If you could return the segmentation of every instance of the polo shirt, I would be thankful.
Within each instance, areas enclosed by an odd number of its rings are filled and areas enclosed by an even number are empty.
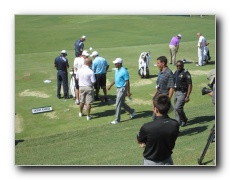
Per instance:
[[[114,77],[115,81],[115,84],[117,88],[123,87],[126,86],[126,81],[129,80],[129,74],[127,70],[125,69],[127,68],[121,67],[118,71],[118,68],[116,68],[115,73],[115,79]]]
[[[171,45],[178,46],[180,42],[180,39],[176,36],[175,36],[171,39],[170,44]]]
[[[77,71],[76,75],[76,79],[77,78],[79,83],[79,87],[84,87],[88,86],[89,87],[93,87],[93,83],[97,82],[96,81],[95,76],[93,72],[89,67],[89,66],[84,65]]]
[[[161,161],[166,159],[170,157],[173,152],[172,150],[174,149],[175,143],[179,133],[179,124],[176,120],[172,119],[167,115],[163,115],[161,116],[156,116],[155,120],[147,123],[143,124],[138,134],[137,135],[137,139],[139,142],[143,142],[147,145],[146,146],[144,150],[143,155],[146,159],[154,161]]]
[[[106,68],[108,65],[107,61],[102,57],[98,56],[97,55],[93,61],[92,66],[92,70],[93,70],[95,74],[105,74],[106,72]]]
[[[169,90],[170,88],[174,88],[174,80],[172,71],[167,67],[164,71],[159,71],[157,81],[158,94],[167,94],[168,96]]]
[[[82,57],[76,57],[74,60],[74,67],[78,69],[80,69],[84,64],[84,58]],[[74,70],[74,74],[76,74],[75,68]]]
[[[67,72],[67,68],[69,67],[68,59],[61,55],[57,57],[56,57],[54,61],[55,66],[56,64],[56,69],[59,70]]]

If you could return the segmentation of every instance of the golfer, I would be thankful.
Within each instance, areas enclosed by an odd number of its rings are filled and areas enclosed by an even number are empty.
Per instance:
[[[170,64],[171,64],[175,65],[176,63],[176,54],[178,53],[180,41],[182,37],[181,34],[179,34],[173,37],[172,38],[169,44],[170,56]]]
[[[122,65],[123,60],[120,58],[118,58],[113,61],[113,64],[114,62],[116,68],[115,72],[115,76],[114,79],[110,85],[109,85],[108,89],[109,91],[114,84],[115,84],[117,88],[116,103],[115,116],[116,116],[115,120],[110,123],[115,124],[116,124],[120,122],[120,115],[121,107],[122,105],[124,109],[130,113],[130,117],[131,119],[134,118],[135,114],[135,109],[131,109],[125,102],[125,98],[126,96],[130,97],[131,96],[130,89],[129,74],[126,68],[125,69]]]
[[[80,39],[76,40],[74,44],[75,52],[75,57],[79,57],[82,53],[84,49],[84,43],[82,43],[86,40],[86,36],[83,35]]]

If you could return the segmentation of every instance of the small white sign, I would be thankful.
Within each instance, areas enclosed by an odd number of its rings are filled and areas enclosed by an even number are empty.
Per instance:
[[[46,106],[48,107],[44,107],[34,108],[32,109],[32,113],[35,114],[44,112],[48,112],[52,111],[52,107],[50,106]]]

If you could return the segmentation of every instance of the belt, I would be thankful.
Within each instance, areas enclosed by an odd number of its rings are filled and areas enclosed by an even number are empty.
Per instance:
[[[188,91],[184,88],[175,88],[175,91],[179,91],[186,92]]]

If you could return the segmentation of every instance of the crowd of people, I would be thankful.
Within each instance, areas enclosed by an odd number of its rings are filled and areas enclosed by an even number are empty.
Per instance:
[[[145,165],[172,165],[173,161],[171,155],[177,138],[179,133],[179,128],[187,125],[188,119],[184,111],[185,103],[189,102],[189,98],[192,91],[192,77],[188,70],[185,70],[184,61],[180,60],[176,60],[176,54],[178,53],[180,41],[183,35],[179,34],[175,36],[173,36],[169,44],[170,56],[169,63],[175,65],[177,69],[174,73],[168,66],[168,60],[165,55],[157,58],[156,65],[159,69],[156,82],[156,87],[153,94],[152,105],[153,110],[152,121],[148,123],[143,124],[137,136],[137,141],[140,146],[145,148],[143,154],[144,158],[143,163]],[[127,68],[123,67],[123,58],[116,58],[113,62],[115,69],[114,78],[108,87],[106,84],[106,74],[109,68],[109,64],[105,58],[101,57],[97,51],[94,51],[90,54],[84,50],[84,42],[87,36],[83,36],[74,43],[75,51],[75,57],[73,65],[75,81],[75,102],[79,107],[79,117],[84,116],[83,111],[83,107],[86,106],[86,119],[91,121],[91,107],[94,101],[100,100],[99,95],[100,88],[102,89],[104,97],[104,102],[108,101],[107,93],[115,84],[116,88],[115,118],[110,124],[116,124],[121,122],[121,107],[123,107],[130,115],[131,120],[135,117],[136,110],[130,107],[125,101],[125,97],[131,97],[132,94],[130,88],[130,77]],[[57,97],[61,98],[60,90],[63,82],[64,98],[68,98],[68,77],[67,70],[69,67],[66,50],[62,50],[61,55],[55,58],[54,64],[57,70]],[[197,33],[198,41],[198,62],[197,66],[204,66],[204,61],[212,59],[207,52],[208,43],[201,33]],[[142,77],[149,75],[149,70],[150,52],[145,52],[140,55],[139,64],[139,72]],[[175,119],[170,118],[168,114],[174,107]],[[174,103],[171,105],[171,99],[174,94]],[[204,52],[206,46],[206,55]]]

